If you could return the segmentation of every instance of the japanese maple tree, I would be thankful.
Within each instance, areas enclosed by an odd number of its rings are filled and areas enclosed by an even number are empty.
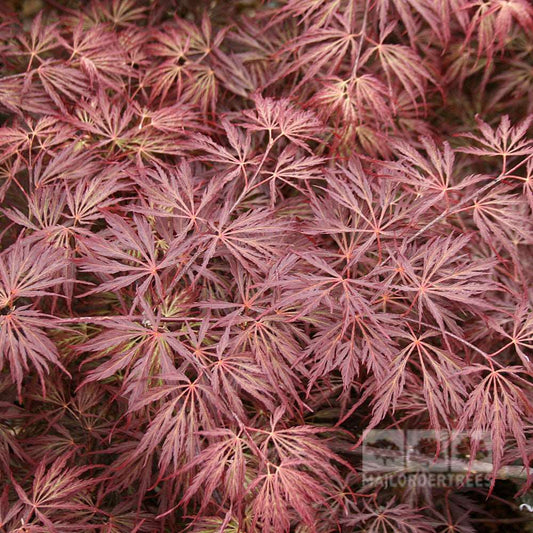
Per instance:
[[[533,503],[533,4],[526,0],[45,0],[33,3],[3,1],[0,6],[0,532],[189,532],[200,533],[469,532],[520,529],[531,517],[519,511],[521,501]],[[463,483],[427,486],[366,479],[361,454],[372,430],[424,431],[436,437],[460,435],[456,450],[464,460]],[[484,469],[485,484],[468,485],[476,469]],[[426,437],[434,462],[443,450]],[[392,456],[400,447],[378,440]]]

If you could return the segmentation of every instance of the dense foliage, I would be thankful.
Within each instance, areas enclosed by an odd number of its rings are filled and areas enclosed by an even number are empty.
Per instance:
[[[0,532],[271,532],[275,533],[491,531],[503,516],[508,532],[528,520],[517,508],[531,487],[532,436],[533,260],[533,5],[527,0],[336,0],[232,1],[95,0],[45,3],[45,10],[30,20],[4,8],[0,20],[0,238]],[[390,487],[362,483],[360,445],[371,428],[456,430],[472,435],[465,456],[477,456],[479,430],[490,433],[494,462],[488,487]]]

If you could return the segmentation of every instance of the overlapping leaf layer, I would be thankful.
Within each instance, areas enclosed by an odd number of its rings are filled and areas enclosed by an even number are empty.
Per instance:
[[[108,532],[282,533],[487,531],[502,517],[509,528],[522,523],[510,494],[501,492],[502,477],[511,475],[513,492],[526,495],[532,484],[533,260],[533,5],[527,0],[327,0],[233,1],[49,0],[33,19],[3,8],[0,23],[0,532]],[[362,477],[361,443],[375,428],[461,432],[468,437],[464,457],[478,457],[480,434],[490,435],[493,464],[484,487],[367,484]]]

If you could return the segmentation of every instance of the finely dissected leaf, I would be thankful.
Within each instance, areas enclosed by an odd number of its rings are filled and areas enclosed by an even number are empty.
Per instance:
[[[491,491],[494,487],[499,470],[504,457],[504,447],[507,439],[512,438],[525,465],[529,462],[526,447],[526,441],[524,431],[524,419],[533,413],[533,407],[528,399],[531,392],[531,383],[526,381],[522,375],[523,371],[521,367],[511,366],[500,369],[479,365],[464,369],[464,373],[483,373],[467,400],[464,411],[459,421],[458,431],[468,430],[472,438],[470,455],[475,458],[480,442],[480,436],[485,432],[490,433],[492,446],[492,456]]]
[[[468,42],[472,37],[474,33],[477,35],[478,45],[478,55],[485,51],[490,61],[495,51],[504,47],[506,37],[509,33],[513,24],[513,20],[524,27],[525,31],[530,31],[533,27],[533,10],[530,4],[524,0],[492,0],[486,3],[478,0],[471,2],[470,7],[475,8],[475,12],[470,20],[466,38]]]
[[[436,238],[428,242],[408,258],[401,254],[395,269],[403,283],[391,284],[392,288],[412,293],[412,306],[418,308],[418,317],[421,321],[424,310],[428,312],[443,331],[448,327],[453,331],[458,331],[456,324],[457,317],[448,310],[445,301],[459,302],[466,309],[474,310],[486,308],[487,304],[481,297],[486,291],[497,288],[488,275],[493,265],[493,261],[471,261],[464,255],[458,255],[468,241],[468,237],[464,236],[454,239],[450,236],[445,239]]]
[[[84,479],[80,477],[88,471],[90,467],[78,467],[70,468],[66,466],[65,458],[56,460],[53,464],[48,464],[44,461],[40,462],[34,474],[31,490],[26,492],[20,485],[15,484],[15,489],[25,509],[26,522],[34,512],[38,520],[49,530],[53,532],[60,531],[60,527],[63,517],[68,517],[69,513],[73,516],[81,512],[78,519],[83,525],[83,512],[87,512],[90,508],[83,500],[83,495],[95,485],[95,478]],[[59,506],[62,513],[56,513]]]
[[[40,13],[33,19],[29,35],[23,34],[17,35],[21,45],[21,51],[16,52],[18,55],[29,56],[29,66],[31,66],[35,58],[39,58],[58,46],[57,24],[43,23],[42,13]]]
[[[493,323],[493,327],[508,340],[505,345],[493,354],[494,356],[510,347],[515,351],[526,369],[531,369],[533,362],[528,354],[533,347],[533,313],[527,303],[523,302],[517,306],[514,313],[504,320]]]
[[[355,57],[358,47],[356,36],[350,29],[347,18],[343,18],[340,23],[334,24],[327,28],[310,28],[304,35],[299,37],[294,43],[290,43],[287,47],[288,52],[299,52],[299,56],[296,61],[288,63],[287,67],[278,74],[282,76],[286,76],[295,70],[300,69],[305,70],[305,74],[300,82],[300,85],[313,78],[322,70],[330,76],[338,67],[344,57]]]
[[[199,243],[204,250],[202,268],[204,269],[212,258],[218,256],[235,259],[247,270],[251,272],[263,272],[269,267],[269,263],[280,255],[280,244],[290,228],[289,224],[281,219],[274,218],[271,210],[261,209],[254,212],[245,212],[236,217],[232,216],[230,204],[226,203],[214,220],[208,223],[207,235],[202,236]]]
[[[136,208],[144,212],[167,218],[170,217],[178,219],[178,228],[185,233],[190,230],[197,227],[201,222],[205,222],[210,214],[207,210],[219,189],[219,185],[215,183],[204,188],[204,183],[193,174],[193,169],[184,160],[179,166],[171,172],[167,172],[161,167],[149,170],[140,176],[134,177],[142,188],[143,193],[152,205],[152,209]]]
[[[98,167],[97,163],[91,158],[91,154],[83,151],[77,151],[75,145],[70,145],[60,151],[56,151],[53,157],[46,161],[43,153],[36,161],[30,174],[32,183],[36,189],[48,184],[64,180],[65,179],[74,181],[79,178],[93,175],[97,171]]]
[[[0,256],[0,307],[13,307],[19,298],[27,298],[38,297],[54,293],[52,289],[64,280],[60,272],[65,265],[65,261],[62,251],[49,247],[43,247],[33,244],[27,240],[19,239],[14,245],[3,252]]]
[[[288,15],[297,16],[301,17],[303,21],[311,20],[310,25],[320,27],[326,25],[331,22],[332,19],[342,11],[344,0],[319,1],[315,0],[289,0],[279,13],[279,15],[284,17]]]
[[[36,121],[29,118],[21,124],[16,127],[6,127],[0,128],[0,146],[6,146],[1,155],[0,160],[21,152],[25,153],[35,149],[44,150],[49,149],[54,146],[59,146],[70,139],[75,131],[67,125],[63,123],[58,124],[57,120],[50,116],[45,116]]]
[[[302,461],[302,465],[306,463],[310,472],[315,476],[322,479],[325,488],[330,487],[340,479],[331,463],[335,461],[341,462],[340,458],[331,451],[324,440],[319,439],[317,435],[325,432],[320,428],[309,426],[283,427],[281,420],[285,410],[279,407],[275,410],[270,419],[270,429],[266,430],[256,430],[256,441],[259,450],[264,458],[277,457],[278,462]]]
[[[500,188],[494,188],[481,198],[477,198],[472,207],[474,221],[483,239],[497,252],[505,248],[519,266],[516,253],[517,245],[522,244],[530,245],[533,241],[533,226],[528,216],[529,211],[525,201],[519,195],[512,195]]]
[[[340,167],[334,172],[327,173],[326,199],[315,196],[311,197],[315,217],[310,226],[310,234],[328,234],[335,239],[339,249],[345,257],[350,265],[369,251],[369,247],[377,246],[377,253],[381,253],[383,241],[394,241],[398,231],[413,217],[412,204],[399,188],[388,182],[375,182],[370,180],[358,159],[352,159],[344,166]]]
[[[512,127],[509,117],[506,115],[501,118],[499,126],[495,129],[478,117],[476,117],[478,126],[481,136],[470,133],[463,134],[464,137],[475,141],[481,145],[481,147],[471,146],[463,148],[459,148],[460,151],[481,156],[500,157],[502,161],[502,173],[504,173],[508,167],[509,163],[514,162],[513,157],[523,155],[530,155],[533,149],[533,141],[529,139],[524,138],[533,118],[532,116],[526,117],[523,121]]]
[[[225,119],[222,123],[229,142],[231,146],[230,150],[214,142],[211,138],[202,135],[198,135],[193,139],[192,147],[206,153],[199,158],[203,161],[215,162],[223,164],[224,181],[229,181],[241,175],[246,182],[248,179],[248,174],[247,167],[253,167],[257,163],[256,158],[252,157],[251,150],[251,138],[248,132],[245,133],[239,130]]]
[[[386,103],[389,96],[388,88],[375,76],[371,74],[364,74],[359,76],[353,76],[346,80],[332,76],[324,80],[322,89],[314,96],[313,100],[319,107],[321,115],[338,120],[340,125],[344,124],[346,129],[351,125],[371,121],[381,124],[389,124],[392,120],[392,110]]]
[[[187,350],[180,341],[177,333],[169,330],[158,315],[146,314],[146,309],[143,321],[137,321],[123,317],[111,318],[105,322],[105,328],[103,332],[78,347],[81,352],[97,352],[84,363],[91,363],[96,360],[107,359],[88,372],[86,381],[104,380],[122,373],[124,382],[125,392],[129,398],[130,404],[136,403],[142,398],[143,394],[153,383],[157,383],[159,374],[169,375],[175,370],[174,361],[176,353],[183,357]]]
[[[201,506],[206,506],[215,491],[223,490],[223,503],[229,500],[232,505],[239,507],[242,503],[245,490],[247,471],[254,461],[242,432],[236,433],[229,429],[220,429],[206,432],[202,432],[204,436],[209,437],[212,443],[207,447],[191,462],[187,465],[188,469],[200,468],[194,479],[187,489],[183,497],[183,503],[188,501],[202,488],[201,494],[202,498]]]
[[[275,166],[272,170],[268,169],[263,170],[261,174],[266,176],[259,184],[268,183],[271,201],[271,208],[275,205],[279,188],[284,184],[289,185],[297,190],[301,190],[299,181],[316,180],[322,177],[320,165],[324,160],[315,156],[301,157],[293,146],[288,146],[278,157],[275,162]],[[257,183],[254,187],[258,187]]]
[[[282,531],[288,531],[291,523],[295,518],[312,527],[316,522],[317,518],[314,509],[316,503],[324,505],[327,497],[323,494],[323,486],[303,470],[297,469],[303,465],[302,461],[293,460],[278,464],[266,463],[266,472],[255,479],[251,486],[251,490],[257,490],[257,494],[254,500],[253,510],[254,522],[259,522],[263,530]]]
[[[366,532],[373,533],[391,533],[395,532],[404,533],[431,533],[435,530],[423,515],[417,510],[408,505],[396,503],[394,500],[384,505],[375,507],[366,502],[359,513],[344,520],[346,524],[353,527],[359,524],[363,524]]]
[[[65,112],[66,110],[62,99],[66,97],[70,100],[74,100],[84,94],[87,89],[86,78],[77,70],[60,64],[46,63],[42,63],[35,71],[47,95],[51,98],[61,111]]]
[[[58,500],[62,501],[65,509],[75,509],[81,504],[73,499],[80,496],[82,492],[94,484],[94,480],[85,480],[79,479],[81,475],[87,471],[87,468],[76,468],[72,469],[66,468],[65,459],[60,459],[49,465],[41,461],[36,471],[32,486],[32,490],[27,503],[40,510],[53,507]]]
[[[135,114],[135,108],[131,106],[126,106],[122,95],[117,95],[114,99],[101,89],[94,99],[80,102],[77,107],[76,115],[69,120],[75,127],[93,135],[97,147],[106,147],[110,150],[119,149],[138,132],[132,124]]]
[[[341,460],[316,436],[323,431],[318,428],[303,426],[287,428],[280,427],[280,420],[284,412],[284,408],[278,408],[270,418],[270,429],[256,431],[257,452],[261,453],[261,467],[259,475],[251,485],[250,490],[257,491],[254,501],[254,522],[258,521],[263,527],[285,530],[294,513],[308,526],[313,527],[316,522],[316,517],[313,502],[320,502],[328,507],[328,499],[332,501],[338,497],[341,480],[332,462]]]
[[[275,100],[271,98],[265,98],[258,96],[253,100],[256,106],[255,110],[246,110],[242,112],[246,120],[241,125],[251,131],[268,131],[270,141],[279,137],[284,137],[291,141],[296,145],[308,150],[307,144],[303,141],[316,139],[321,125],[319,121],[313,113],[308,111],[303,111],[292,105],[288,99]]]
[[[454,150],[445,142],[441,150],[431,138],[421,137],[421,142],[427,155],[416,150],[409,144],[399,141],[395,142],[395,151],[399,157],[399,161],[387,164],[385,171],[393,170],[394,174],[389,177],[406,184],[414,190],[420,199],[418,208],[412,215],[418,217],[430,209],[443,204],[447,208],[459,191],[473,185],[482,180],[484,176],[474,175],[457,177]]]
[[[270,411],[274,408],[273,388],[269,382],[269,377],[257,363],[252,354],[243,353],[230,356],[222,356],[211,364],[210,380],[213,387],[213,391],[221,397],[228,405],[233,413],[236,413],[242,420],[246,416],[241,396],[246,395]]]
[[[368,61],[375,55],[385,73],[390,90],[394,84],[398,81],[414,103],[419,98],[424,99],[426,88],[428,82],[435,82],[433,77],[420,60],[420,58],[412,48],[398,44],[391,44],[383,42],[393,28],[391,26],[383,31],[380,42],[376,43],[365,52],[361,58],[363,64]]]
[[[121,171],[124,167],[118,166],[115,168],[111,167],[105,170],[102,174],[91,179],[82,179],[77,182],[75,188],[67,190],[66,202],[69,210],[68,218],[72,219],[74,225],[90,225],[96,220],[101,219],[103,215],[102,211],[118,203],[120,199],[117,194],[127,188],[126,185],[120,178]]]
[[[145,457],[157,449],[161,452],[159,458],[160,478],[170,470],[176,473],[181,467],[190,462],[197,456],[201,448],[201,430],[213,430],[217,420],[217,409],[216,398],[210,386],[199,381],[193,381],[179,375],[174,378],[166,378],[175,384],[163,386],[146,395],[135,407],[139,408],[161,399],[166,398],[159,408],[155,417],[150,423],[136,451],[136,456]]]
[[[410,365],[414,365],[420,369],[421,379],[417,386],[422,390],[431,425],[434,429],[438,430],[456,413],[460,412],[467,392],[465,385],[460,379],[461,361],[456,355],[435,345],[434,341],[438,334],[428,332],[419,336],[413,332],[406,338],[407,344],[394,358],[383,382],[372,380],[368,389],[373,396],[373,417],[367,428],[374,428],[386,415],[390,410],[394,411],[405,386],[406,378],[410,372]],[[429,342],[433,337],[433,343]]]
[[[313,358],[313,363],[311,377],[311,384],[320,378],[329,375],[335,368],[340,370],[344,387],[349,388],[363,368],[382,376],[389,365],[394,351],[394,343],[390,335],[396,333],[391,326],[392,318],[376,314],[369,306],[366,314],[355,314],[351,316],[349,312],[341,316],[333,315],[333,320],[323,324],[319,332],[311,342],[308,349]]]
[[[72,65],[78,67],[86,74],[91,84],[100,83],[118,90],[121,85],[121,76],[132,75],[134,70],[126,63],[126,56],[115,33],[111,31],[103,25],[99,25],[84,29],[81,24],[75,27],[72,32],[72,40],[59,37],[59,41],[71,54],[70,61]]]
[[[48,363],[51,363],[63,369],[56,345],[44,334],[44,328],[54,327],[55,323],[54,318],[37,311],[30,310],[27,305],[9,310],[6,314],[0,315],[0,369],[4,368],[4,363],[8,361],[10,373],[20,394],[24,375],[30,370],[29,363],[36,369],[44,390],[45,386],[45,375],[48,371]]]
[[[91,290],[88,294],[99,292],[119,289],[135,283],[138,291],[135,300],[136,304],[151,286],[156,287],[160,292],[164,292],[161,278],[164,271],[169,269],[177,263],[177,258],[182,250],[178,247],[171,247],[166,243],[154,240],[154,233],[148,222],[143,218],[133,214],[133,224],[118,215],[107,212],[104,216],[109,225],[109,234],[106,238],[96,235],[81,239],[89,254],[78,261],[82,270],[104,275],[104,281],[96,288]]]
[[[429,25],[431,28],[441,39],[446,40],[450,37],[450,30],[447,10],[450,10],[449,1],[444,1],[428,2],[424,0],[409,0],[405,1],[399,0],[379,0],[377,7],[380,17],[380,27],[385,28],[388,17],[391,4],[393,5],[406,28],[412,43],[416,42],[417,32],[419,25],[417,20],[418,16],[422,17]]]

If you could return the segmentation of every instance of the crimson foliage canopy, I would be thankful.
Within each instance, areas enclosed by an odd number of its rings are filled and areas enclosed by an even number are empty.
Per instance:
[[[0,532],[192,532],[196,533],[471,532],[524,523],[517,506],[531,495],[533,446],[533,289],[533,5],[527,0],[195,0],[50,0],[31,18],[31,2],[5,2],[0,25]],[[436,441],[444,435],[461,433],[464,475],[476,461],[487,467],[484,485],[397,486],[365,480],[361,450],[374,429],[427,430],[434,438],[430,462],[441,452]],[[492,456],[483,463],[483,451],[489,442]]]

